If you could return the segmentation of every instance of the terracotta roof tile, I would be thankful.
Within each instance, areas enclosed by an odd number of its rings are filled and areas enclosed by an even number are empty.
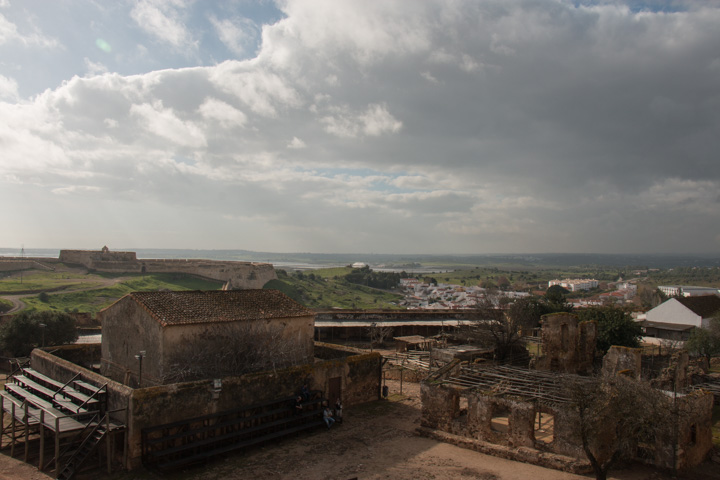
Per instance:
[[[234,290],[230,291],[186,291],[164,292],[134,292],[127,295],[147,311],[164,326],[172,325],[225,322],[245,320],[314,316],[315,312],[308,309],[277,290]]]

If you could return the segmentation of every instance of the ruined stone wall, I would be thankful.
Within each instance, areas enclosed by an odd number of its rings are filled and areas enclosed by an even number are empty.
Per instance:
[[[150,273],[182,273],[200,276],[229,283],[228,289],[260,289],[269,281],[277,278],[274,268],[271,264],[250,262],[219,262],[207,260],[139,260],[140,270]]]
[[[713,449],[712,426],[713,394],[709,392],[694,392],[679,399],[678,404],[679,420],[678,433],[677,469],[684,470],[694,467],[704,461]],[[655,464],[665,466],[660,463]]]
[[[98,385],[108,384],[109,410],[129,408],[127,416],[128,436],[128,468],[140,467],[141,461],[141,431],[145,428],[252,405],[292,397],[305,382],[313,390],[320,390],[328,396],[330,379],[341,378],[342,400],[345,408],[378,399],[380,388],[379,376],[381,357],[378,353],[373,353],[343,357],[343,352],[338,353],[338,358],[290,368],[235,377],[224,377],[219,393],[214,391],[212,379],[139,389],[134,390],[49,353],[36,349],[32,355],[32,366],[42,373],[60,381],[67,381],[79,372],[87,379]],[[120,421],[126,422],[125,411],[116,415]]]
[[[83,265],[88,268],[96,268],[95,265],[105,262],[121,262],[132,263],[137,261],[136,252],[121,252],[99,251],[75,250],[61,250],[59,256],[60,261],[63,263]]]
[[[228,289],[260,289],[269,281],[277,278],[274,268],[271,264],[263,263],[229,261],[225,262],[197,259],[137,259],[136,252],[89,251],[77,250],[60,250],[60,261],[64,263],[81,265],[89,269],[103,272],[116,273],[179,273],[199,276],[228,283]]]
[[[358,404],[379,399],[380,384],[379,373],[381,356],[375,353],[326,361],[269,372],[264,372],[237,377],[226,377],[222,379],[222,387],[218,395],[214,395],[213,382],[209,380],[138,389],[133,392],[131,407],[131,422],[129,434],[129,457],[130,467],[139,466],[141,451],[141,430],[145,428],[252,405],[292,397],[305,382],[311,390],[322,390],[326,398],[329,393],[329,383],[331,378],[341,378],[342,400],[346,409]]]
[[[518,398],[504,397],[500,395],[488,395],[481,392],[464,390],[446,385],[435,385],[430,382],[423,382],[421,386],[422,404],[421,426],[438,430],[477,441],[513,448],[525,447],[556,454],[573,456],[582,458],[583,454],[576,429],[577,419],[569,409],[538,404]],[[553,417],[552,442],[546,442],[536,439],[534,422],[538,412]]]
[[[597,324],[593,322],[579,322],[575,315],[568,313],[557,313],[542,316],[542,356],[536,360],[536,369],[540,370],[584,374],[592,372],[597,334]]]
[[[642,370],[642,348],[632,348],[620,346],[612,346],[603,358],[602,374],[612,376],[620,374],[639,379],[641,378]]]

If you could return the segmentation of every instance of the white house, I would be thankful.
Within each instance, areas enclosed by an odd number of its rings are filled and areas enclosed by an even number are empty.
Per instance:
[[[642,323],[646,336],[653,337],[680,340],[685,340],[693,328],[708,327],[711,317],[720,310],[720,297],[712,295],[704,296],[680,297],[669,299],[646,313],[646,319]]]

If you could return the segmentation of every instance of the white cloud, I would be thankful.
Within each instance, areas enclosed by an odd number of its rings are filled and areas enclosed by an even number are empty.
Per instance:
[[[302,140],[297,137],[293,137],[291,141],[288,143],[287,148],[291,149],[295,149],[297,150],[306,148],[306,144]]]
[[[196,43],[187,29],[181,18],[181,14],[184,7],[184,2],[180,1],[152,0],[140,0],[135,5],[130,13],[132,19],[136,22],[139,27],[152,36],[177,48],[196,46]]]
[[[199,108],[199,111],[203,118],[208,119],[212,119],[218,121],[224,128],[241,127],[245,125],[247,121],[247,117],[243,112],[224,102],[213,98],[207,98]]]
[[[243,56],[249,53],[249,49],[254,46],[254,41],[259,32],[258,28],[252,20],[245,18],[222,19],[212,16],[210,20],[219,38],[228,49],[238,55]]]
[[[46,36],[36,29],[31,33],[23,33],[19,32],[17,26],[6,18],[3,14],[0,14],[0,45],[15,42],[19,43],[25,46],[37,46],[45,48],[53,48],[58,47],[59,43],[56,39]]]
[[[78,193],[98,193],[101,189],[97,187],[93,186],[88,186],[72,185],[72,186],[57,188],[51,190],[51,193],[58,195],[70,195]]]
[[[397,133],[402,127],[402,123],[393,117],[387,110],[387,105],[373,104],[368,106],[364,112],[352,114],[347,108],[338,108],[336,113],[332,115],[324,116],[321,120],[324,125],[327,132],[340,137],[353,138],[360,135],[373,136],[378,136],[389,133]]]
[[[247,62],[239,62],[227,61],[210,70],[210,80],[217,88],[234,96],[248,106],[253,112],[266,117],[276,117],[279,110],[296,107],[302,103],[301,97],[291,84],[291,79],[287,79],[278,74],[255,67]]]
[[[105,65],[99,62],[94,62],[90,60],[87,56],[84,60],[86,68],[87,75],[92,76],[100,74],[107,73],[109,69]]]
[[[178,117],[172,109],[164,108],[161,101],[156,101],[151,104],[147,103],[131,106],[130,112],[141,120],[141,122],[148,130],[157,135],[171,141],[174,145],[196,148],[205,147],[207,143],[204,135],[200,128],[191,121],[184,121]]]
[[[0,100],[16,100],[19,98],[17,82],[13,78],[9,78],[2,75],[0,75]]]

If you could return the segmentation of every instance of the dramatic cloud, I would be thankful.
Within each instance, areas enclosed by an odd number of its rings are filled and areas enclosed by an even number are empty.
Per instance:
[[[39,10],[30,21],[21,5],[4,5],[0,19],[0,54],[10,55],[0,66],[0,146],[0,200],[25,199],[8,221],[9,245],[234,248],[283,251],[384,252],[712,252],[720,250],[720,46],[720,7],[699,2],[661,11],[629,2],[534,2],[522,0],[398,2],[317,1],[285,0],[274,5],[157,0],[107,6],[76,0],[67,9],[83,9],[97,19],[91,28],[69,16],[60,22]],[[91,40],[75,44],[74,28]],[[54,57],[34,57],[42,49],[54,49]],[[54,236],[60,228],[78,236]],[[108,49],[95,45],[101,36]]]

